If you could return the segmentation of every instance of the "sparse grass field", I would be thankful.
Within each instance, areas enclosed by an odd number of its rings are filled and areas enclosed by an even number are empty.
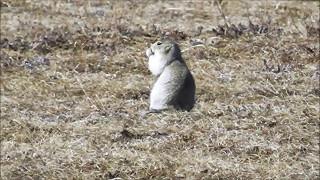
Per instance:
[[[319,179],[319,79],[320,75],[319,54],[319,1],[222,1],[218,4],[206,0],[172,1],[137,0],[132,1],[30,0],[12,0],[1,2],[1,150],[1,179],[182,179]],[[145,118],[140,118],[140,112],[148,108],[148,99],[152,77],[147,68],[145,50],[150,44],[164,35],[176,40],[184,51],[183,55],[196,80],[197,90],[197,104],[191,112],[167,112],[160,114],[153,114]]]

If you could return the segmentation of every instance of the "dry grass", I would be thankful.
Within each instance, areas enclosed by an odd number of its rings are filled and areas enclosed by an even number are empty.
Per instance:
[[[319,179],[319,78],[320,74],[319,55],[319,1],[222,1],[219,7],[210,1],[149,1],[145,0],[131,1],[57,1],[41,0],[23,1],[1,1],[1,179],[103,179],[121,178],[129,179]],[[196,80],[197,88],[197,104],[191,112],[169,112],[151,115],[144,119],[139,116],[140,111],[147,109],[150,86],[152,78],[147,69],[145,53],[146,46],[165,34],[177,40],[184,51],[184,56]]]

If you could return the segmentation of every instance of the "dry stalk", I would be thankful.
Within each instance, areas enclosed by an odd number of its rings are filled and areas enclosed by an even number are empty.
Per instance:
[[[221,2],[223,1],[221,0],[214,0],[214,4],[216,4],[216,6],[217,6],[221,16],[223,17],[224,21],[228,28],[229,26],[230,28],[230,24],[225,15],[221,7],[220,1]]]

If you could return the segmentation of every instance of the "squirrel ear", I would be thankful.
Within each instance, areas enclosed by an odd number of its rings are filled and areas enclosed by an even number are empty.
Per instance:
[[[169,45],[165,47],[165,52],[167,53],[171,50],[172,46],[173,45]]]

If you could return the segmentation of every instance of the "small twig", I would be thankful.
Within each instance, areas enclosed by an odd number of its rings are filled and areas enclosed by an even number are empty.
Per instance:
[[[306,28],[304,33],[298,26],[296,22],[293,18],[293,17],[290,16],[290,18],[292,22],[293,25],[298,32],[303,36],[307,36],[307,31]]]
[[[230,27],[230,24],[227,19],[225,15],[222,10],[220,3],[218,0],[214,0],[214,1],[217,6],[220,13],[223,18],[225,23],[227,26],[228,27]]]
[[[106,109],[104,105],[100,99],[102,99],[96,94],[97,101],[98,101],[103,109]]]
[[[190,50],[191,49],[192,49],[196,47],[204,47],[206,46],[202,44],[198,44],[198,45],[191,46],[190,48],[187,48],[181,51],[182,53]]]
[[[248,5],[245,1],[246,7],[245,5],[246,13],[247,13],[246,16],[248,20],[248,22],[252,22],[251,21],[249,14],[249,10]]]
[[[89,102],[97,109],[98,109],[98,108],[93,101],[89,96],[85,90],[82,83],[78,77],[76,77],[76,79],[81,88],[81,89],[84,93]]]

